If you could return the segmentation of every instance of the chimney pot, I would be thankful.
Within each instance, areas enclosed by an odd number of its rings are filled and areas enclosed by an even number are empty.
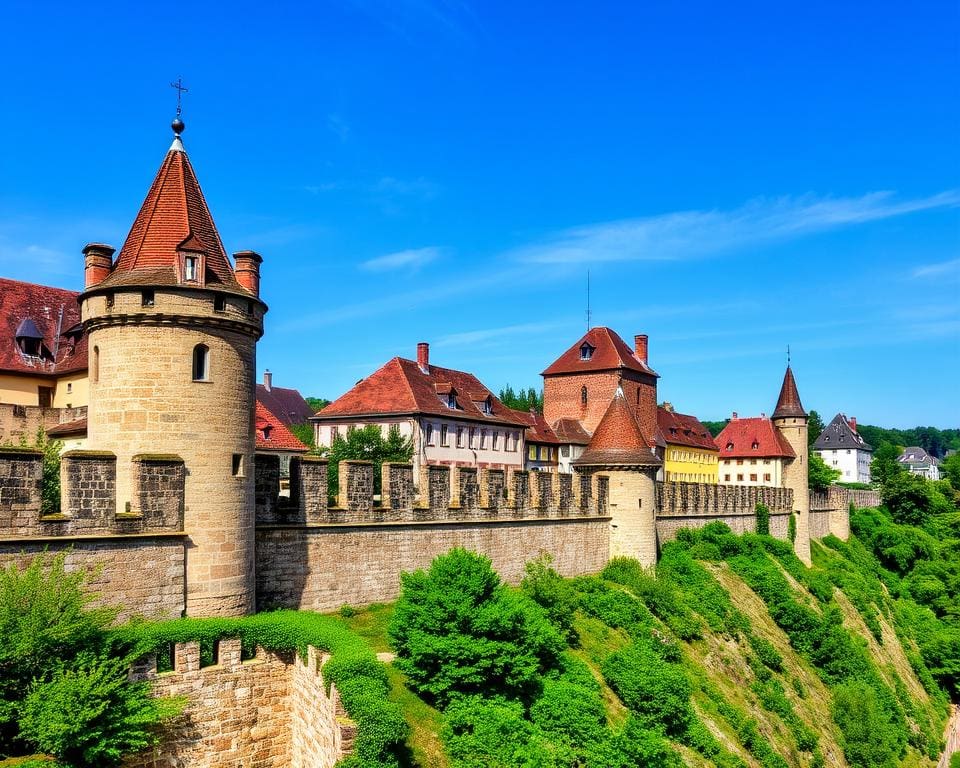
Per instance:
[[[732,411],[732,416],[731,420],[737,420],[738,418],[738,413],[734,411],[733,413]]]
[[[849,424],[853,432],[857,433],[857,422],[856,417],[850,417],[849,420]]]
[[[429,373],[429,343],[425,342],[419,342],[417,345],[417,360],[418,366],[424,374]]]
[[[85,289],[94,287],[103,281],[109,274],[112,267],[112,259],[115,249],[109,245],[98,243],[89,243],[83,249],[85,273]]]
[[[235,265],[235,275],[238,283],[244,288],[259,298],[260,270],[260,266],[263,260],[261,256],[255,252],[250,250],[238,252],[233,254]]]
[[[648,364],[648,335],[644,334],[639,334],[634,336],[635,346],[635,356],[645,364]]]
[[[272,374],[269,370],[265,370],[264,375],[264,386],[269,393],[272,389]]]

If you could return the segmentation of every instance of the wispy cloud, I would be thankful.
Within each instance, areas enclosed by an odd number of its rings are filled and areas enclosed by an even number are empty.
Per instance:
[[[338,137],[341,143],[347,142],[350,137],[351,131],[351,126],[342,116],[337,113],[332,113],[327,115],[327,128]]]
[[[423,248],[404,250],[371,259],[360,264],[361,268],[368,271],[377,272],[402,269],[411,270],[417,270],[436,259],[443,253],[443,249],[439,247],[427,247]]]
[[[955,274],[960,274],[960,258],[943,262],[935,263],[915,268],[912,274],[914,278],[938,277]]]
[[[537,263],[587,263],[622,261],[667,261],[700,258],[770,242],[787,240],[830,230],[927,210],[960,206],[960,190],[949,190],[932,196],[909,200],[895,200],[892,192],[875,192],[854,198],[817,198],[810,196],[755,200],[731,211],[682,211],[646,217],[607,222],[564,230],[547,237],[544,241],[515,249],[510,255],[521,261]]]
[[[563,327],[566,323],[556,322],[547,322],[545,323],[527,323],[500,327],[488,328],[450,334],[440,337],[433,345],[438,347],[473,346],[487,342],[496,341],[519,335],[529,336],[542,333]]]

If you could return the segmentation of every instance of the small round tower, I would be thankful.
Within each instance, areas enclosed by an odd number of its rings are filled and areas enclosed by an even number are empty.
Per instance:
[[[811,562],[809,527],[808,440],[808,416],[801,403],[793,373],[788,363],[777,404],[771,418],[773,424],[793,450],[794,458],[785,461],[783,473],[783,486],[793,491],[793,502],[796,525],[794,548],[797,555],[808,566]]]
[[[174,122],[174,139],[116,260],[110,247],[92,243],[84,249],[86,285],[79,299],[89,343],[89,383],[88,434],[90,447],[117,454],[117,512],[136,511],[131,460],[139,454],[179,454],[187,470],[184,504],[184,528],[189,538],[186,559],[186,613],[191,616],[242,615],[255,608],[253,482],[256,342],[262,335],[266,305],[259,299],[259,256],[249,250],[236,255],[237,271],[228,259],[180,137],[184,123]]]

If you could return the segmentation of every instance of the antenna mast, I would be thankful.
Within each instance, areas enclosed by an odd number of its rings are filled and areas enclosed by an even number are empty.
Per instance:
[[[590,272],[588,268],[587,273],[587,294],[586,317],[586,321],[587,331],[591,330],[592,324],[592,315],[590,305]]]

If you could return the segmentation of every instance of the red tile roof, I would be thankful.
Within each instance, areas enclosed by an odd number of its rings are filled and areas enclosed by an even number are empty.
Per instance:
[[[653,452],[650,445],[645,441],[639,424],[633,411],[628,405],[621,389],[619,388],[596,429],[585,452],[572,463],[576,466],[659,466],[662,462]]]
[[[612,329],[605,327],[593,327],[543,372],[542,376],[624,368],[651,375],[658,376],[650,367],[636,356],[631,348]],[[594,348],[589,359],[582,359],[581,348],[585,343]]]
[[[525,411],[514,409],[510,409],[513,414],[520,420],[526,424],[525,437],[525,443],[548,444],[557,445],[561,443],[560,439],[541,414],[533,410],[529,411]]]
[[[180,251],[200,252],[204,255],[206,268],[204,278],[207,286],[238,293],[249,294],[238,283],[188,157],[177,138],[165,157],[109,275],[96,289],[124,285],[174,285],[178,283],[177,265]]]
[[[67,422],[61,423],[47,430],[46,433],[49,438],[57,438],[61,437],[86,435],[87,431],[87,419],[84,417]]]
[[[658,407],[657,412],[658,429],[662,438],[666,443],[691,447],[714,451],[718,449],[708,429],[693,415],[683,414],[668,410],[662,407]]]
[[[555,421],[552,427],[558,438],[561,443],[588,445],[590,441],[590,434],[582,426],[578,420],[570,418],[563,418]]]
[[[0,371],[10,373],[23,373],[35,375],[61,375],[85,371],[88,365],[87,339],[80,326],[80,313],[76,292],[63,289],[0,278]],[[16,340],[17,330],[25,320],[31,320],[42,336],[41,357],[31,357],[23,354]],[[59,339],[57,335],[58,324],[60,329]],[[60,321],[61,308],[64,316]]]
[[[526,425],[512,411],[504,405],[472,374],[430,365],[427,374],[423,372],[415,361],[395,357],[371,375],[357,383],[353,388],[316,414],[315,419],[330,420],[342,417],[361,417],[408,414],[426,414],[517,426]],[[447,394],[439,395],[439,385],[449,385],[455,395],[456,409],[447,407]],[[492,414],[485,414],[477,397],[491,397]]]
[[[310,449],[297,438],[293,434],[283,422],[267,409],[264,404],[257,400],[256,407],[255,427],[256,431],[256,451],[267,451],[306,452]]]
[[[306,423],[315,413],[299,392],[295,389],[272,386],[269,390],[262,384],[257,384],[256,389],[256,399],[261,402],[284,424],[289,425]]]
[[[788,364],[785,374],[781,390],[776,407],[771,418],[791,417],[802,418],[806,418],[807,415],[802,406],[792,371]]]
[[[787,441],[775,427],[770,419],[763,417],[739,418],[731,420],[717,436],[715,442],[720,451],[719,455],[720,459],[729,458],[795,458],[795,453]]]

